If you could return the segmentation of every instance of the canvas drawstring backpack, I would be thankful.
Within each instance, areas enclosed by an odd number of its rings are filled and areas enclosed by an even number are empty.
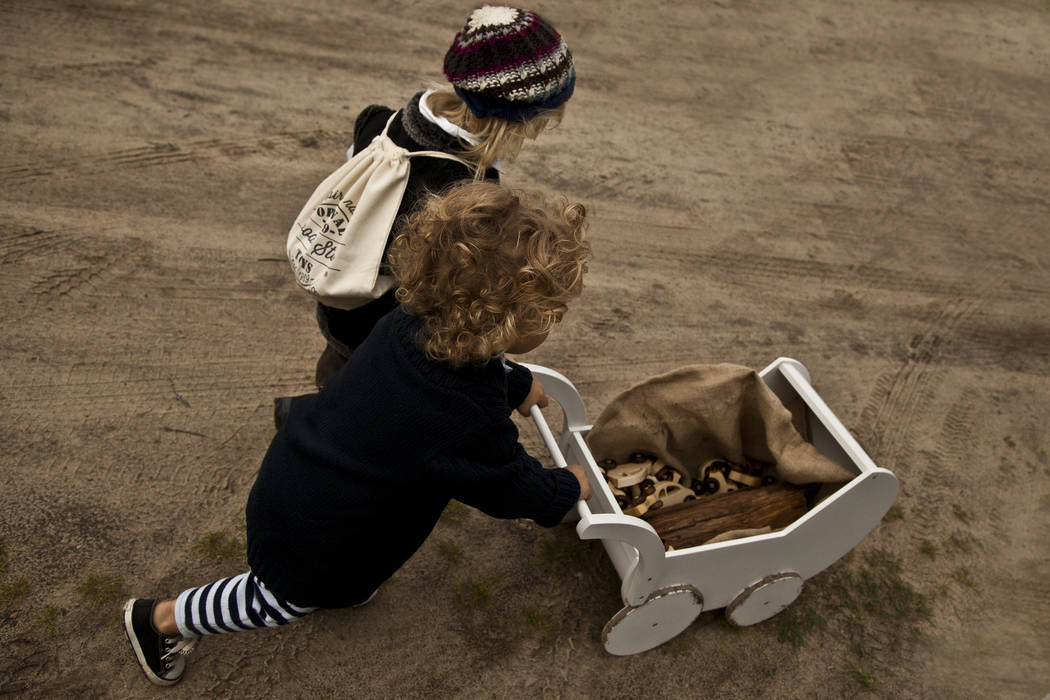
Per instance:
[[[325,305],[345,309],[353,309],[374,300],[395,286],[394,278],[379,272],[388,240],[408,182],[411,158],[419,156],[450,159],[473,168],[471,163],[455,156],[437,151],[411,152],[395,144],[387,135],[390,125],[397,116],[396,111],[371,143],[323,180],[310,197],[290,229],[286,244],[286,253],[298,284]]]

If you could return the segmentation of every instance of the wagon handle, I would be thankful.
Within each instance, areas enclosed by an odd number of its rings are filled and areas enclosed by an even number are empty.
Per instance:
[[[567,462],[538,405],[534,404],[530,408],[530,414],[542,438],[554,460],[556,467],[563,468],[567,467]],[[590,508],[584,500],[577,500],[577,510],[582,521],[591,517]]]
[[[664,564],[664,546],[659,536],[649,523],[637,518],[620,514],[602,513],[594,514],[586,501],[578,500],[576,505],[580,520],[575,527],[580,539],[616,540],[633,549],[634,557],[613,558],[622,579],[621,596],[627,605],[640,606],[655,588]],[[525,365],[540,379],[547,394],[561,405],[564,414],[563,437],[568,450],[574,443],[585,457],[584,467],[592,481],[592,489],[596,494],[602,489],[607,489],[596,464],[583,443],[583,435],[590,430],[582,400],[570,381],[556,371],[537,365]],[[564,468],[567,464],[562,448],[550,429],[539,407],[534,405],[530,407],[530,414],[557,467]],[[622,550],[608,547],[611,554]]]

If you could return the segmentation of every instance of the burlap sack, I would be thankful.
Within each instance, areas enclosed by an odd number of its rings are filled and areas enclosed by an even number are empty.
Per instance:
[[[822,455],[798,433],[792,423],[790,413],[754,370],[738,365],[718,364],[714,365],[690,365],[649,379],[627,390],[614,399],[599,416],[587,438],[589,448],[597,461],[608,458],[624,463],[635,451],[652,454],[696,477],[697,466],[719,457],[734,462],[755,460],[774,464],[778,479],[796,484],[848,482],[854,476],[849,470]]]

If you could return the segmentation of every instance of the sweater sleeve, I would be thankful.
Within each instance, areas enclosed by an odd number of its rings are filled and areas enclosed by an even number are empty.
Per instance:
[[[517,431],[508,417],[505,424],[493,426],[452,450],[433,456],[427,464],[428,481],[436,488],[445,491],[450,497],[477,508],[491,516],[501,518],[531,518],[543,527],[552,527],[561,521],[580,496],[579,482],[573,474],[563,469],[547,469],[527,453],[516,439]]]
[[[530,370],[522,365],[507,359],[507,365],[512,369],[507,375],[507,396],[509,406],[514,409],[521,405],[527,397],[532,387],[532,374]]]

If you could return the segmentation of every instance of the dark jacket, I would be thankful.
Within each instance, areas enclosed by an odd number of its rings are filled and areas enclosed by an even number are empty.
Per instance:
[[[322,390],[294,407],[284,428],[274,437],[250,494],[246,510],[248,560],[253,572],[277,595],[300,606],[342,607],[363,601],[419,548],[452,497],[497,518],[531,518],[544,527],[558,524],[580,496],[579,484],[570,471],[544,468],[523,450],[509,412],[524,401],[532,382],[528,369],[510,362],[509,374],[498,358],[481,367],[454,368],[429,361],[415,342],[421,322],[399,309],[383,318],[341,371]]]

